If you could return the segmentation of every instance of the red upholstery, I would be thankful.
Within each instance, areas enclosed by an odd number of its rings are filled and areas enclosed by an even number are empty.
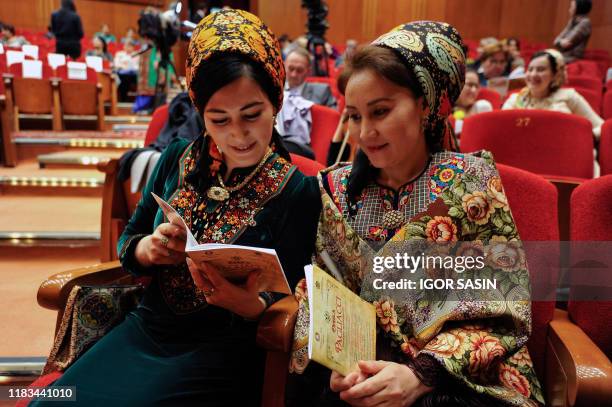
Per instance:
[[[601,81],[599,79],[588,76],[568,76],[567,84],[571,87],[579,87],[592,90],[599,93],[602,93],[603,86]]]
[[[612,175],[608,175],[584,182],[573,191],[571,198],[570,235],[572,241],[612,241]],[[573,301],[571,298],[567,306],[570,317],[600,348],[608,357],[612,359],[612,331],[609,324],[612,319],[612,301]],[[570,290],[570,299],[573,294]]]
[[[606,92],[603,97],[602,116],[604,120],[612,119],[612,88],[609,88]]]
[[[314,104],[311,108],[312,119],[311,142],[311,146],[315,155],[316,161],[324,165],[326,164],[329,147],[337,126],[340,119],[340,113],[337,111],[328,107]]]
[[[97,75],[96,71],[92,68],[91,67],[87,67],[87,77],[86,81],[88,82],[97,83]],[[58,66],[56,72],[58,77],[64,80],[68,80],[67,65],[62,65],[64,66]]]
[[[612,174],[612,120],[607,120],[602,126],[601,131],[601,135],[599,145],[599,153],[598,158],[600,166],[600,173],[602,176]]]
[[[594,61],[582,60],[578,60],[567,65],[567,72],[568,76],[589,76],[601,79],[601,75],[598,64]]]
[[[547,242],[559,240],[559,233],[557,217],[557,190],[550,182],[535,174],[516,168],[501,164],[497,164],[502,182],[515,223],[522,241],[527,242],[542,241]],[[553,261],[558,258],[558,246],[552,246],[546,242],[543,247],[527,243],[525,247],[534,297],[540,299],[546,298],[538,288],[546,289],[552,287],[556,287],[558,279],[558,269]],[[545,362],[546,339],[548,330],[548,324],[553,318],[555,306],[554,297],[548,301],[532,301],[532,334],[528,342],[528,347],[539,377],[543,377]]]
[[[325,168],[324,165],[316,161],[311,160],[305,157],[290,153],[292,163],[296,165],[300,172],[307,176],[316,176],[318,172]]]
[[[155,141],[161,131],[165,125],[168,120],[168,104],[158,107],[153,113],[152,118],[147,129],[145,137],[144,145],[146,146]]]
[[[500,110],[502,105],[502,100],[501,95],[497,92],[493,90],[486,88],[480,88],[479,92],[477,96],[477,100],[483,99],[489,101],[493,107],[494,110]]]
[[[581,87],[575,86],[574,88],[580,95],[584,97],[595,112],[599,115],[601,115],[602,96],[601,91],[596,91],[589,89]]]
[[[54,372],[40,377],[27,387],[33,388],[36,387],[46,387],[53,383],[62,376],[62,372]],[[27,407],[27,406],[31,400],[30,398],[21,398],[15,405],[15,407]]]
[[[491,151],[498,162],[527,170],[539,174],[585,178],[593,178],[593,140],[591,123],[584,118],[559,112],[538,110],[506,110],[478,114],[465,119],[463,126],[460,147],[463,152],[471,152],[483,149]]]
[[[21,63],[16,63],[11,65],[8,69],[9,73],[15,76],[16,77],[22,77],[23,75],[23,64]],[[43,79],[48,79],[52,77],[53,77],[53,71],[50,66],[49,66],[43,62],[42,67],[42,73]]]

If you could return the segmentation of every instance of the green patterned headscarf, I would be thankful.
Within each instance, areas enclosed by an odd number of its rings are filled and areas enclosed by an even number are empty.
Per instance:
[[[372,44],[392,49],[401,57],[403,61],[414,74],[423,92],[428,108],[425,124],[425,134],[436,144],[447,150],[457,150],[457,146],[448,117],[463,88],[465,77],[465,48],[461,37],[456,29],[447,23],[428,21],[418,21],[401,25],[376,39]]]

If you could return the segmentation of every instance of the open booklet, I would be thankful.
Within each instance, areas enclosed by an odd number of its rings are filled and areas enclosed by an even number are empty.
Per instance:
[[[227,279],[235,283],[244,283],[249,273],[258,271],[262,273],[258,279],[260,293],[266,291],[287,294],[292,293],[280,262],[275,250],[271,249],[237,245],[212,243],[208,244],[199,244],[182,218],[174,208],[156,194],[152,193],[154,198],[161,208],[168,221],[173,224],[184,227],[187,235],[185,253],[197,264],[206,263],[213,266]]]
[[[309,358],[345,376],[352,371],[357,370],[357,360],[376,360],[376,311],[374,306],[361,298],[319,267],[309,264],[305,269],[310,317],[308,348],[308,354]]]

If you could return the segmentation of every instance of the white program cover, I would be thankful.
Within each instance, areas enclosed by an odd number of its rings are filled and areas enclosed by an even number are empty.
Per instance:
[[[30,78],[41,79],[43,78],[42,69],[42,61],[23,60],[22,65],[22,76],[25,78]]]
[[[68,79],[75,80],[87,80],[87,64],[79,62],[73,62],[71,61],[67,63],[67,73]]]
[[[53,69],[57,69],[57,67],[61,66],[66,65],[66,57],[64,54],[50,53],[48,54],[47,55],[47,61],[49,66]]]
[[[103,69],[103,60],[101,57],[97,56],[87,56],[86,58],[86,62],[87,66],[92,68],[97,72],[101,72]]]
[[[38,60],[39,54],[39,47],[35,45],[23,45],[22,48],[22,52],[23,52],[25,56],[29,56],[35,59],[36,60]]]
[[[6,53],[6,58],[7,66],[9,66],[16,63],[20,63],[24,61],[25,57],[23,51],[7,50]]]

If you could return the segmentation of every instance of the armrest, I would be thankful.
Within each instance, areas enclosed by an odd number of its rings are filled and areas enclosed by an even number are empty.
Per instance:
[[[264,312],[258,324],[257,339],[258,345],[267,350],[283,352],[289,352],[291,349],[294,329],[297,316],[298,307],[298,303],[293,294],[283,298],[272,305]]]
[[[51,276],[40,285],[37,295],[37,300],[40,306],[53,310],[62,310],[65,304],[71,289],[76,285],[101,285],[113,283],[128,283],[132,281],[132,276],[125,272],[118,261],[114,261],[58,273]]]
[[[116,158],[112,158],[106,161],[102,161],[97,164],[97,170],[106,174],[111,173],[115,174],[113,173],[117,172],[118,165],[120,160]]]
[[[546,377],[547,401],[550,405],[569,406],[587,406],[606,405],[612,398],[612,364],[606,356],[580,328],[569,320],[567,312],[557,309],[553,320],[550,324],[550,329],[547,342],[547,352]]]

